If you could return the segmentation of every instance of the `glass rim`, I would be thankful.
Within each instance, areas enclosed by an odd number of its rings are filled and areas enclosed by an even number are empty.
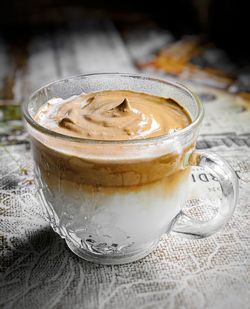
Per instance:
[[[92,144],[139,144],[147,142],[156,142],[170,139],[182,136],[187,134],[197,127],[201,122],[204,116],[204,108],[198,96],[192,91],[181,83],[174,81],[166,80],[154,77],[149,76],[145,74],[130,73],[108,72],[101,73],[92,73],[76,75],[60,79],[49,83],[41,87],[32,93],[27,101],[23,105],[22,111],[25,119],[29,125],[30,125],[38,131],[46,135],[65,140],[72,142]],[[139,79],[157,82],[164,84],[170,85],[181,89],[190,95],[195,102],[198,108],[198,113],[194,120],[186,127],[170,134],[166,133],[159,136],[146,138],[141,138],[130,140],[106,140],[90,139],[72,136],[70,136],[60,133],[54,131],[44,127],[34,120],[29,111],[29,105],[32,98],[38,93],[44,89],[54,84],[69,80],[77,79],[86,78],[93,76],[109,76],[117,76],[129,78]]]

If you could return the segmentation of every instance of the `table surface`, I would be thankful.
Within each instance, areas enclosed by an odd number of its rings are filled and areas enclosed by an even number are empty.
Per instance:
[[[45,33],[37,33],[27,40],[12,45],[0,36],[0,223],[0,308],[118,308],[122,309],[137,308],[249,308],[249,279],[250,231],[249,227],[250,203],[250,97],[241,93],[233,94],[236,85],[228,87],[226,79],[217,81],[206,75],[205,82],[214,87],[208,87],[201,76],[202,70],[191,79],[181,72],[177,77],[198,93],[204,102],[206,114],[196,148],[212,150],[220,154],[231,163],[239,178],[240,192],[237,208],[231,220],[220,232],[206,239],[187,240],[171,234],[163,236],[156,251],[140,261],[122,266],[102,266],[86,262],[71,253],[64,241],[53,231],[45,220],[41,206],[37,200],[33,180],[32,163],[29,140],[20,118],[20,105],[33,90],[48,82],[71,75],[96,71],[148,72],[152,75],[165,76],[163,72],[157,72],[147,63],[157,62],[154,52],[173,41],[173,36],[168,32],[152,24],[143,27],[135,26],[125,29],[106,18],[85,18],[71,22],[58,30],[54,28]],[[215,206],[220,194],[220,189],[211,175],[201,170],[195,170],[193,174],[190,195],[186,206],[188,211],[199,218],[209,218],[216,210]],[[202,86],[197,80],[204,81]]]

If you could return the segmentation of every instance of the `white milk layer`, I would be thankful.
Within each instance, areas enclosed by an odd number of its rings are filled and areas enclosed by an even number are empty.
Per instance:
[[[184,204],[187,195],[188,173],[169,190],[167,182],[159,182],[153,185],[145,185],[136,191],[126,192],[116,192],[105,194],[102,192],[91,192],[83,189],[67,191],[63,189],[63,182],[48,189],[48,185],[42,185],[42,192],[43,198],[46,208],[53,204],[53,214],[56,224],[64,235],[79,244],[97,253],[105,253],[120,254],[138,250],[148,244],[159,239],[161,235],[168,231],[174,218],[180,211]]]

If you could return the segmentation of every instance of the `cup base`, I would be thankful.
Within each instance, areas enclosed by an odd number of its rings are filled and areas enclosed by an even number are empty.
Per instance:
[[[150,254],[157,246],[159,241],[158,240],[153,242],[143,250],[142,250],[125,255],[114,256],[95,254],[83,249],[76,246],[71,242],[67,240],[65,240],[70,250],[75,254],[81,258],[87,261],[99,264],[106,265],[116,265],[129,263],[134,262],[143,258]]]

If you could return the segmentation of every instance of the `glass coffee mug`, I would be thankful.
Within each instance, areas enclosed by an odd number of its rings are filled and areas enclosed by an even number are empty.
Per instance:
[[[74,253],[86,260],[103,264],[121,264],[135,261],[144,257],[154,250],[161,236],[172,231],[188,237],[206,237],[216,232],[226,224],[232,215],[237,201],[238,189],[237,177],[226,161],[214,154],[204,151],[195,151],[195,145],[204,112],[203,107],[197,96],[185,87],[177,83],[133,74],[104,73],[77,76],[54,82],[36,91],[24,106],[24,115],[30,135],[35,166],[35,177],[38,188],[38,194],[46,212],[46,216],[52,227],[61,237],[65,238],[67,244]],[[189,112],[193,122],[187,127],[171,134],[152,138],[121,141],[94,140],[68,136],[54,132],[39,125],[33,118],[41,105],[53,97],[67,98],[74,95],[105,90],[123,90],[121,89],[147,93],[176,100]],[[222,196],[218,212],[210,221],[198,221],[186,214],[183,208],[187,198],[189,177],[193,165],[207,170],[217,178],[221,186]]]

